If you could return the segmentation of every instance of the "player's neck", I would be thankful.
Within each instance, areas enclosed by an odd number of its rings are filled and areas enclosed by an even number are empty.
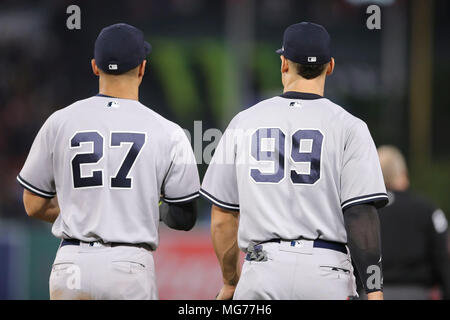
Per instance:
[[[284,92],[292,92],[290,91],[299,92],[310,93],[319,95],[324,97],[324,93],[325,79],[318,78],[311,80],[304,79],[300,77],[290,78],[286,78],[284,82]]]
[[[139,85],[132,82],[126,81],[103,81],[100,78],[99,85],[99,93],[105,95],[124,99],[139,100]]]

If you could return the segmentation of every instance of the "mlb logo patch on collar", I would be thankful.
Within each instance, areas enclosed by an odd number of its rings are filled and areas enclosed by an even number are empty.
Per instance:
[[[110,101],[109,103],[108,101],[107,107],[115,108],[119,108],[120,106],[119,102],[115,101]]]

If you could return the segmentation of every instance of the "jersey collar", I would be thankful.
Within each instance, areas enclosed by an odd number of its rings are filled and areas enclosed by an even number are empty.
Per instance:
[[[97,94],[95,95],[97,96],[102,97],[113,98],[117,98],[112,96],[111,96],[99,93]]]
[[[317,94],[300,92],[290,91],[284,93],[279,97],[290,99],[312,100],[320,99],[324,98],[324,97]]]
[[[127,98],[123,98],[111,96],[99,93],[94,96],[99,97],[104,97],[108,98],[117,99],[128,100],[135,101],[139,102],[139,100],[131,99]]]

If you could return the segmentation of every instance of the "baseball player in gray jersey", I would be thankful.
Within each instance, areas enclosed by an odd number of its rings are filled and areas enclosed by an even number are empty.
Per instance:
[[[224,284],[217,299],[347,299],[357,297],[352,259],[371,299],[382,299],[382,278],[378,216],[377,208],[384,206],[388,201],[376,149],[366,124],[323,96],[326,77],[333,72],[335,64],[330,52],[330,37],[322,26],[311,23],[300,23],[289,26],[284,33],[283,48],[277,51],[281,56],[281,69],[284,91],[282,95],[261,102],[236,115],[224,133],[205,175],[200,193],[213,204],[211,227],[213,244],[222,270]],[[241,274],[239,265],[239,248],[247,253]]]
[[[55,236],[62,239],[50,275],[50,299],[158,299],[152,253],[158,246],[158,226],[161,218],[170,228],[185,230],[192,228],[196,219],[195,202],[200,186],[197,168],[189,141],[181,128],[138,102],[138,89],[144,75],[147,54],[152,50],[140,30],[127,24],[116,24],[103,29],[96,40],[92,68],[95,75],[99,76],[99,94],[57,111],[49,117],[36,136],[25,164],[17,178],[20,184],[25,188],[23,200],[28,215],[53,223],[52,231]],[[163,206],[157,207],[161,196],[164,202]]]

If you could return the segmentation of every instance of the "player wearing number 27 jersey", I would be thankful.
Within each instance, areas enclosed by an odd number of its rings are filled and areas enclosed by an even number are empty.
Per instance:
[[[88,242],[95,241],[129,243],[147,243],[153,250],[158,246],[159,202],[161,191],[164,195],[164,200],[170,203],[190,201],[198,196],[198,178],[195,162],[190,144],[183,130],[177,125],[165,119],[137,101],[100,95],[79,101],[54,113],[45,123],[35,139],[26,162],[18,177],[18,181],[26,188],[39,196],[51,198],[57,194],[61,213],[53,224],[52,233],[59,238],[70,238]]]
[[[357,295],[350,254],[354,259],[370,297],[381,297],[382,283],[377,209],[388,202],[376,149],[366,124],[323,96],[325,77],[333,72],[334,64],[329,48],[329,35],[323,27],[312,23],[301,23],[290,26],[285,33],[283,47],[280,51],[282,63],[283,94],[261,102],[239,113],[230,123],[221,140],[205,175],[200,193],[214,204],[212,211],[212,235],[216,253],[222,268],[224,285],[217,298],[254,299],[343,299]],[[238,247],[247,253],[241,276],[237,262],[237,247],[233,238],[237,228]],[[377,273],[373,284],[368,274],[373,268]]]
[[[194,199],[198,197],[200,184],[195,159],[187,136],[179,126],[159,115],[138,101],[138,89],[144,74],[147,56],[151,47],[145,40],[141,30],[126,24],[116,24],[103,29],[96,41],[92,70],[99,78],[100,94],[74,103],[50,116],[36,136],[27,159],[17,179],[24,188],[24,203],[28,215],[53,223],[52,231],[55,236],[62,239],[50,276],[50,298],[55,299],[154,299],[158,297],[154,272],[153,251],[158,247],[158,230],[160,219],[171,228],[189,230],[195,222],[196,210]],[[160,196],[165,203],[159,207]]]

